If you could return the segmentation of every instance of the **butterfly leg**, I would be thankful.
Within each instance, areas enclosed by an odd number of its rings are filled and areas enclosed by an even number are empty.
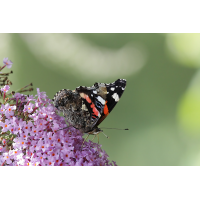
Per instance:
[[[96,137],[97,135],[98,139],[98,145],[99,143],[99,134],[95,134],[92,140],[90,141],[93,141]]]
[[[95,139],[96,135],[94,135],[93,139],[90,141],[93,141]]]
[[[84,140],[81,146],[81,151],[82,149],[82,148],[85,142],[89,136],[89,133],[86,138]]]

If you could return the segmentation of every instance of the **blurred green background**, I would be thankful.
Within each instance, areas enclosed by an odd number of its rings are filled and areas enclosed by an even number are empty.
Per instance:
[[[14,90],[22,87],[32,82],[35,89],[32,94],[36,94],[36,88],[40,88],[40,91],[46,91],[49,98],[53,98],[54,94],[61,89],[74,89],[79,85],[90,86],[97,82],[102,82],[109,83],[114,81],[119,78],[127,79],[127,87],[121,99],[115,108],[107,118],[103,122],[100,127],[130,128],[126,131],[104,129],[104,133],[110,137],[108,140],[103,134],[100,134],[100,143],[103,149],[108,153],[110,160],[114,160],[119,165],[200,165],[200,49],[200,34],[0,34],[0,59],[7,57],[14,62],[12,69],[15,73],[10,76],[10,80],[15,84],[10,88]]]

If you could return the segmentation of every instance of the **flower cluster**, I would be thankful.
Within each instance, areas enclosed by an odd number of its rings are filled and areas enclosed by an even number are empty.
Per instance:
[[[67,127],[65,120],[65,118],[58,115],[57,110],[53,105],[51,101],[44,92],[40,92],[37,88],[37,95],[33,96],[17,93],[13,94],[12,98],[6,98],[10,87],[6,84],[1,90],[4,102],[1,104],[0,111],[0,131],[1,129],[0,138],[0,165],[21,166],[51,166],[49,165],[58,166],[101,166],[116,165],[115,162],[109,162],[108,157],[105,151],[101,149],[101,145],[89,141],[84,143],[82,148],[83,139],[83,134],[78,130],[72,127]]]

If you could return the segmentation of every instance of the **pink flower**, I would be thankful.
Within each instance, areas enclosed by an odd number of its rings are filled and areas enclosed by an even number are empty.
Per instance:
[[[2,89],[1,87],[1,91],[5,93],[10,89],[10,86],[9,85],[5,85]]]
[[[34,104],[30,103],[27,105],[25,105],[24,110],[24,111],[28,111],[26,112],[30,113],[34,110],[33,109]]]
[[[8,58],[4,58],[3,61],[3,63],[8,67],[6,68],[11,68],[13,63],[10,59],[9,61]]]
[[[5,132],[9,130],[10,125],[10,121],[7,119],[6,118],[5,123],[1,121],[0,124],[0,125],[2,128],[2,132]]]
[[[19,93],[15,93],[14,97],[17,99],[21,98],[23,95]]]

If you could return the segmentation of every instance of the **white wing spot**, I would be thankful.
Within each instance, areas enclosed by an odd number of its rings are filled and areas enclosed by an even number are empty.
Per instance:
[[[116,89],[113,87],[111,87],[110,90],[114,91]]]
[[[118,102],[119,101],[119,97],[117,93],[114,93],[112,96],[115,101]]]
[[[105,105],[105,101],[102,97],[98,96],[97,98],[99,102],[103,105]]]
[[[93,93],[96,94],[97,94],[97,91],[94,90]]]

